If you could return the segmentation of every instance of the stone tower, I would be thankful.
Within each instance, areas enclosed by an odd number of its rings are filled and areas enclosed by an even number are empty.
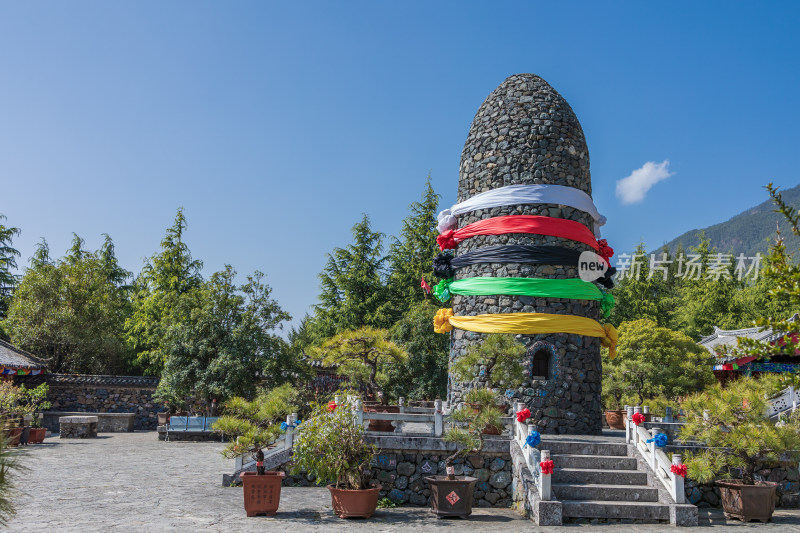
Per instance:
[[[566,100],[543,79],[533,74],[518,74],[508,78],[488,96],[476,113],[462,152],[457,202],[462,202],[479,193],[504,186],[520,184],[550,184],[570,186],[592,194],[588,150],[580,123]],[[570,334],[517,335],[526,346],[529,368],[528,382],[518,389],[507,393],[513,400],[526,402],[541,433],[598,434],[601,430],[601,369],[599,338]],[[515,296],[465,296],[453,295],[453,313],[457,316],[522,312],[566,314],[600,320],[600,303],[595,301]],[[481,263],[456,270],[455,280],[479,276],[549,278],[578,278],[576,266],[509,263]],[[543,204],[527,204],[476,210],[458,217],[458,228],[480,220],[506,215],[541,215],[572,220],[593,228],[590,214],[568,207]],[[531,234],[478,235],[460,242],[456,249],[456,256],[487,246],[508,245],[555,245],[582,251],[591,249],[588,245],[561,238]],[[470,345],[482,342],[483,334],[453,329],[450,362],[463,355]],[[450,381],[450,400],[456,402],[470,384]]]

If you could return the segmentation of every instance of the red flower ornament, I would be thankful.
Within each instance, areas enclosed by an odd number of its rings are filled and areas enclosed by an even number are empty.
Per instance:
[[[337,405],[334,400],[331,400],[327,405],[328,411],[330,412],[334,412],[337,407]]]
[[[644,423],[646,419],[645,415],[644,415],[640,413],[637,413],[633,414],[632,419],[633,423],[638,426],[642,423]]]
[[[553,474],[554,464],[552,460],[546,460],[548,461],[544,461],[540,462],[541,475],[542,474]]]
[[[671,465],[670,471],[675,474],[685,478],[687,474],[687,466],[684,464],[680,464],[678,465],[675,464]]]
[[[528,408],[524,408],[516,413],[516,420],[519,422],[524,423],[527,419],[531,417],[531,413],[529,409]]]

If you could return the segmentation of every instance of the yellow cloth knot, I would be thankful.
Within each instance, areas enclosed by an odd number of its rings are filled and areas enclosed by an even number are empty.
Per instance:
[[[616,356],[616,347],[618,340],[618,334],[616,328],[611,324],[604,324],[603,327],[605,331],[605,337],[601,337],[601,344],[609,349],[609,358],[613,360]]]
[[[453,327],[448,320],[453,316],[453,310],[450,308],[443,308],[438,310],[434,318],[434,331],[437,333],[447,333],[452,331]]]

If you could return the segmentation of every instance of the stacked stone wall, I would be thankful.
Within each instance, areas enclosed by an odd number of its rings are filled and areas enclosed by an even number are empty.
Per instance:
[[[417,506],[425,506],[429,505],[430,488],[424,477],[436,475],[445,475],[444,452],[427,452],[411,453],[401,450],[382,450],[372,461],[373,476],[382,486],[380,497],[389,499],[398,504]],[[454,466],[456,475],[465,475],[477,478],[473,506],[506,508],[512,505],[512,463],[510,453],[483,453],[479,455],[470,455],[465,459],[456,459]],[[314,477],[301,474],[291,475],[289,465],[284,465],[276,470],[288,472],[283,482],[283,486],[316,486]]]
[[[591,194],[588,148],[579,122],[566,100],[541,78],[530,73],[510,77],[489,95],[476,114],[462,153],[458,194],[459,202],[485,191],[513,184],[552,184],[573,187]],[[547,379],[530,379],[517,389],[506,393],[514,401],[523,401],[530,407],[533,419],[541,433],[598,434],[601,430],[601,377],[600,344],[598,338],[563,334],[517,336],[529,349],[542,342],[553,354]],[[574,315],[600,319],[599,303],[590,301],[514,296],[455,296],[452,300],[454,314],[458,316],[485,314],[528,312]],[[455,280],[479,276],[548,278],[561,279],[578,277],[577,269],[571,266],[485,263],[458,269]],[[459,228],[480,220],[506,215],[540,215],[577,221],[592,229],[594,223],[588,214],[568,207],[546,204],[506,206],[479,210],[457,217]],[[507,234],[496,236],[476,236],[460,242],[456,249],[456,256],[482,247],[501,245],[556,245],[581,251],[592,250],[588,245],[557,237],[523,234]],[[452,334],[451,362],[464,355],[469,347],[483,341],[486,335],[455,329]],[[458,405],[463,393],[471,387],[484,385],[480,376],[467,383],[450,382],[450,400]]]

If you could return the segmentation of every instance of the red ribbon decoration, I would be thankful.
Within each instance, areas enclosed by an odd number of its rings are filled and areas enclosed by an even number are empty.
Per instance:
[[[262,467],[263,465],[263,461],[257,461],[256,464],[257,467]]]
[[[632,420],[635,425],[638,426],[646,421],[646,416],[640,413],[636,413],[632,415]]]
[[[334,400],[333,400],[329,402],[327,406],[329,412],[334,412],[337,407],[337,405]]]
[[[552,460],[546,460],[548,461],[544,461],[540,462],[541,475],[542,474],[553,474],[554,464]]]
[[[420,285],[421,287],[426,294],[431,294],[432,289],[431,288],[429,284],[425,281],[423,276]]]
[[[680,476],[685,478],[687,474],[687,467],[685,464],[681,464],[677,465],[676,464],[672,464],[670,469],[672,473],[673,473]]]
[[[534,215],[509,215],[490,218],[470,224],[460,229],[447,231],[437,236],[437,242],[442,250],[455,248],[457,242],[479,235],[498,235],[514,233],[535,234],[559,237],[583,243],[589,245],[608,261],[613,254],[613,250],[604,239],[597,241],[591,230],[579,222],[565,219]]]
[[[528,408],[524,408],[516,413],[516,420],[519,422],[524,423],[527,419],[531,417],[531,413],[529,409]]]

